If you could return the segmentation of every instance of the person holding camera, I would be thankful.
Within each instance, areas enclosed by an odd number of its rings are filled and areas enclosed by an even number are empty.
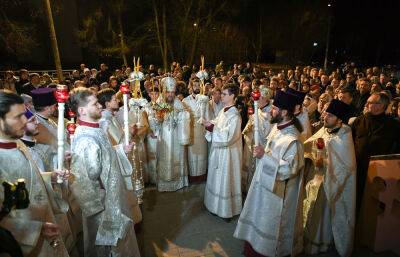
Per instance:
[[[13,235],[20,246],[24,255],[33,256],[69,256],[63,242],[60,238],[60,230],[56,222],[52,207],[52,201],[54,201],[45,186],[44,180],[32,157],[27,149],[19,140],[24,134],[27,122],[25,114],[25,108],[23,99],[16,94],[10,91],[0,91],[0,181],[9,181],[13,182],[20,178],[23,178],[30,196],[30,203],[28,207],[24,209],[13,208],[8,211],[12,212],[0,221],[0,226],[9,231]],[[3,187],[0,187],[0,202],[4,201],[4,192]]]

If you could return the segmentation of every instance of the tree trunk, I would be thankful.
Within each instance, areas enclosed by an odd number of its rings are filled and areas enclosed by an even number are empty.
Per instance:
[[[57,40],[56,35],[52,13],[50,0],[43,0],[46,10],[46,12],[48,20],[50,34],[50,38],[52,49],[55,64],[57,73],[57,78],[58,76],[59,83],[62,83],[64,80],[61,63]]]
[[[179,57],[182,62],[187,56],[185,56],[185,46],[184,48],[185,43],[185,39],[189,37],[186,35],[187,27],[191,28],[191,24],[189,22],[189,18],[190,12],[192,8],[193,2],[193,0],[191,0],[188,4],[187,8],[185,10],[185,14],[182,16],[184,17],[181,24],[182,28],[180,36],[180,46]],[[182,5],[186,6],[185,5],[185,2],[187,1],[181,1]]]
[[[162,59],[164,67],[164,69],[165,71],[167,67],[166,67],[164,62],[165,58],[164,48],[163,43],[161,37],[160,27],[159,23],[158,14],[158,10],[155,1],[153,0],[153,6],[155,21],[156,29],[156,33],[159,45],[159,49],[160,49]]]
[[[163,53],[164,51],[163,61],[164,69],[167,70],[168,66],[168,59],[167,52],[168,54],[167,39],[167,32],[166,15],[165,4],[163,4],[163,44],[164,48]]]
[[[125,51],[127,47],[126,46],[124,34],[123,29],[121,17],[121,15],[119,15],[118,18],[119,33],[120,39],[121,49],[121,53],[125,67],[128,67],[128,63],[126,55],[126,51]]]
[[[326,41],[325,53],[324,62],[324,68],[325,72],[327,72],[328,62],[329,47],[330,37],[331,21],[332,17],[330,16],[328,19],[328,25]]]

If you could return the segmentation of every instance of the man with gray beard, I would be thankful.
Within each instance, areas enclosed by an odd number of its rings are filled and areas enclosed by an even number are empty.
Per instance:
[[[165,102],[160,101],[158,104],[161,106],[161,110],[156,110],[156,117],[160,127],[157,167],[158,176],[157,181],[157,186],[159,191],[175,191],[187,186],[188,186],[188,171],[186,145],[189,144],[190,136],[190,115],[180,100],[175,97],[176,87],[176,80],[171,77],[166,77],[161,80],[161,85],[163,88]]]

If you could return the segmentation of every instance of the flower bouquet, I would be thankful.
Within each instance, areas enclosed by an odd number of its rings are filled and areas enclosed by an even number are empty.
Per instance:
[[[159,102],[155,104],[154,104],[153,108],[156,113],[157,116],[162,118],[163,120],[165,116],[165,115],[173,111],[173,106],[164,102]]]

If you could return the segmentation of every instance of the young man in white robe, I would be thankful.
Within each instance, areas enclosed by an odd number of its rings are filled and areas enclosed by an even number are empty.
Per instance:
[[[55,202],[52,190],[47,188],[47,184],[51,184],[51,181],[55,182],[57,175],[55,172],[40,173],[39,169],[26,146],[19,140],[24,134],[28,120],[25,115],[25,106],[21,97],[9,91],[0,91],[0,180],[15,183],[17,179],[24,178],[29,195],[30,203],[27,208],[11,210],[10,214],[3,218],[0,222],[1,227],[10,231],[22,249],[24,256],[35,256],[45,257],[68,256],[67,250],[61,236],[60,228],[56,223],[55,213],[53,209]],[[0,203],[3,203],[4,197],[3,186],[0,186]]]
[[[245,127],[242,132],[244,140],[243,153],[242,176],[242,191],[246,193],[249,188],[255,171],[257,159],[253,157],[254,135],[254,119],[255,115],[251,115]],[[261,84],[260,89],[260,98],[258,101],[258,119],[259,124],[258,137],[260,141],[260,145],[265,147],[268,134],[269,134],[271,129],[270,116],[270,111],[272,107],[272,100],[269,100],[273,94],[272,90]]]
[[[71,91],[68,101],[73,112],[78,114],[79,124],[76,130],[72,146],[72,153],[71,170],[75,179],[71,186],[73,193],[81,206],[83,218],[84,248],[85,256],[93,256],[97,257],[104,256],[130,256],[135,257],[140,256],[134,229],[133,214],[135,206],[132,192],[126,189],[125,183],[118,160],[117,154],[108,137],[99,124],[102,109],[94,93],[89,89],[80,87]],[[132,144],[124,145],[124,152],[129,153],[132,149]]]
[[[116,97],[116,93],[112,88],[107,88],[102,90],[97,93],[97,97],[99,102],[102,106],[103,110],[101,119],[99,121],[100,126],[109,137],[112,144],[116,150],[119,164],[124,178],[126,189],[130,191],[133,197],[132,198],[134,202],[132,204],[135,206],[133,214],[134,221],[136,230],[142,220],[142,216],[137,197],[136,193],[134,190],[132,182],[133,178],[133,172],[135,172],[132,167],[131,162],[128,157],[124,151],[123,147],[124,141],[124,133],[123,129],[121,125],[115,116],[115,112],[119,111],[119,103]],[[131,135],[136,134],[136,125],[130,131]]]
[[[188,180],[188,170],[186,145],[188,145],[190,140],[190,114],[185,108],[181,101],[175,96],[176,88],[176,80],[171,77],[166,77],[161,80],[161,85],[163,88],[164,97],[159,99],[160,103],[159,104],[165,105],[166,111],[157,110],[156,115],[160,128],[159,139],[157,148],[158,152],[157,169],[158,174],[157,183],[157,187],[159,192],[170,191],[175,191],[180,189],[189,185]]]
[[[211,151],[209,159],[207,182],[205,190],[204,203],[208,211],[222,218],[231,218],[241,213],[242,207],[241,177],[242,153],[241,117],[236,107],[234,106],[235,100],[239,92],[239,87],[234,84],[229,84],[223,87],[222,94],[222,101],[225,107],[216,118],[210,121],[202,122],[207,130],[206,138],[211,144]]]
[[[306,93],[292,89],[293,88],[289,88],[288,87],[287,92],[296,96],[298,100],[295,109],[294,113],[297,118],[300,122],[303,128],[303,132],[300,135],[300,139],[303,143],[312,135],[311,124],[310,122],[308,113],[306,108],[303,108],[303,104],[306,94]]]
[[[273,257],[292,255],[294,256],[302,251],[303,242],[302,209],[302,183],[304,160],[303,143],[298,139],[302,130],[301,125],[293,113],[297,98],[290,94],[283,91],[277,91],[271,111],[271,124],[275,124],[268,136],[266,147],[260,146],[254,146],[254,156],[259,159],[255,173],[241,214],[233,236],[246,241],[244,251],[246,256],[266,256]]]
[[[353,140],[351,128],[344,123],[348,120],[351,107],[345,103],[339,100],[333,99],[330,103],[325,112],[323,122],[325,126],[317,132],[305,142],[305,157],[311,159],[313,164],[307,172],[306,195],[304,202],[305,230],[305,253],[310,255],[325,252],[335,247],[340,256],[346,257],[351,255],[353,247],[354,230],[355,222],[355,184],[356,164]]]
[[[189,183],[197,182],[201,182],[206,180],[207,176],[207,161],[208,157],[207,150],[207,142],[205,138],[205,130],[203,125],[198,121],[202,118],[208,120],[208,97],[200,94],[200,81],[195,79],[191,80],[189,86],[191,90],[191,94],[185,98],[182,101],[185,106],[190,113],[191,118],[190,123],[190,143],[187,148],[188,150],[188,157],[189,179]],[[206,101],[202,100],[206,98]],[[203,115],[200,113],[203,112]]]

